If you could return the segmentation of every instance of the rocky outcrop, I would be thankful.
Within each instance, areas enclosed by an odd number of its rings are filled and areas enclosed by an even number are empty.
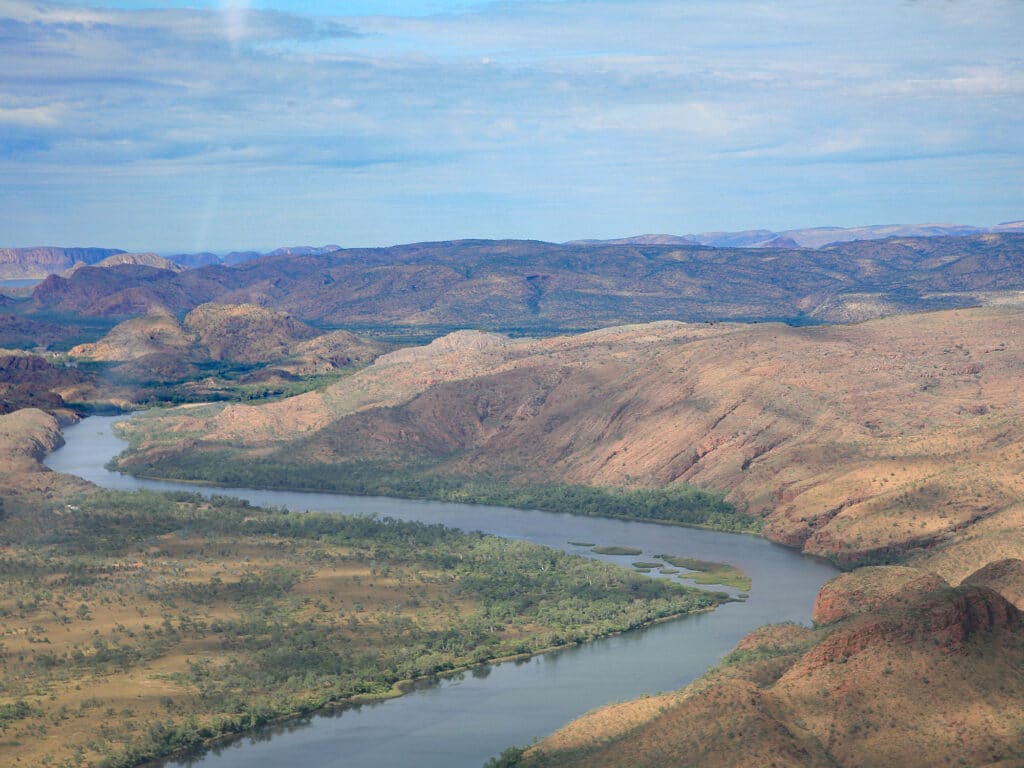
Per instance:
[[[1008,558],[990,563],[964,579],[963,584],[988,587],[997,591],[1009,600],[1018,608],[1024,610],[1024,560],[1016,558]]]
[[[828,637],[805,654],[797,667],[788,674],[794,677],[810,673],[834,663],[845,663],[858,654],[870,653],[882,646],[916,643],[932,643],[940,646],[948,653],[963,653],[966,642],[978,633],[1006,630],[1015,633],[1021,630],[1021,613],[1014,605],[992,589],[969,585],[958,588],[949,588],[903,596],[904,602],[889,601],[854,616],[836,628]]]
[[[288,313],[250,304],[233,305],[211,303],[198,306],[184,318],[184,327],[198,336],[199,341],[208,351],[210,359],[238,362],[261,362],[280,359],[288,356],[298,342],[314,338],[318,334],[312,328],[294,319]]]
[[[812,613],[813,620],[817,625],[829,624],[875,609],[886,604],[907,604],[923,594],[934,592],[948,586],[945,580],[935,574],[908,567],[896,566],[863,567],[853,572],[840,575],[826,583],[819,592]]]
[[[930,587],[929,575],[907,569],[869,568],[858,584],[856,572],[836,579],[823,589],[816,612],[835,616],[835,622],[815,631],[787,626],[761,628],[745,638],[722,666],[653,709],[645,703],[614,705],[617,713],[640,722],[627,731],[602,728],[604,709],[587,715],[529,750],[522,764],[564,768],[679,765],[726,766],[776,765],[881,768],[929,768],[935,765],[1019,765],[1024,759],[1024,710],[1018,705],[1024,695],[1022,614],[1001,595],[986,586]],[[867,603],[853,610],[855,595],[863,596]],[[991,569],[990,576],[1016,568],[1003,566]]]

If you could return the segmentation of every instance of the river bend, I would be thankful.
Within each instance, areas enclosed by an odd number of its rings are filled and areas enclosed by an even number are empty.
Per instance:
[[[456,503],[224,487],[202,487],[179,483],[143,480],[105,470],[104,464],[127,445],[111,431],[116,417],[92,416],[64,430],[66,444],[46,458],[48,466],[112,489],[188,490],[236,496],[260,506],[283,506],[293,511],[320,511],[421,521],[519,539],[624,564],[661,553],[734,563],[754,580],[747,602],[727,604],[713,611],[521,661],[493,665],[422,686],[401,698],[365,705],[269,729],[219,747],[195,759],[165,763],[168,768],[275,768],[350,768],[357,766],[397,768],[476,768],[508,746],[529,744],[585,712],[604,704],[682,687],[714,664],[750,630],[767,623],[790,621],[809,623],[814,599],[822,583],[837,573],[834,567],[756,537],[653,524]],[[630,546],[644,550],[639,557],[596,556],[569,541]]]

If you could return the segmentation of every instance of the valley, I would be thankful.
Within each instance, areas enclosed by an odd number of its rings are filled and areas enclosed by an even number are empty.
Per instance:
[[[590,640],[725,602],[755,620],[687,673],[681,690],[598,709],[530,748],[511,747],[494,765],[660,765],[686,754],[702,765],[1006,764],[1024,753],[1017,701],[1021,698],[1024,429],[1018,234],[1000,233],[847,242],[821,248],[720,248],[639,238],[612,244],[464,241],[369,250],[290,253],[186,270],[133,256],[110,255],[8,298],[0,372],[4,561],[11,598],[4,604],[4,754],[55,764],[126,765],[366,696],[391,696],[403,679]],[[722,551],[646,545],[586,528],[597,522],[704,535],[713,530],[756,534],[850,571],[824,587],[813,610],[787,614],[784,594],[762,613],[758,570]],[[438,523],[500,532],[518,514],[575,521],[543,550],[434,529],[261,509],[296,490],[367,497],[347,502],[373,509],[379,496],[472,504]],[[148,407],[117,426],[129,447],[113,464],[131,476],[188,481],[168,496],[107,491],[39,464],[61,441],[60,430],[85,415]],[[508,732],[474,753],[475,762],[542,733]],[[548,598],[509,605],[509,560],[523,580],[511,593]],[[211,483],[256,503],[196,493]],[[281,654],[285,636],[296,638],[294,670]],[[544,733],[586,709],[562,708]],[[595,692],[594,707],[621,697]],[[62,736],[74,722],[83,739]],[[665,691],[653,683],[631,695]]]
[[[533,341],[462,331],[421,347],[385,354],[366,369],[320,391],[262,406],[235,404],[146,413],[123,427],[133,446],[118,467],[150,476],[239,481],[242,466],[263,484],[286,486],[298,476],[342,492],[402,491],[415,494],[416,476],[425,495],[472,498],[488,481],[501,487],[558,483],[598,488],[666,489],[691,486],[722,493],[737,513],[763,519],[766,537],[846,565],[913,560],[957,581],[993,558],[1017,556],[1024,548],[1019,532],[1023,434],[1018,389],[1024,354],[1017,334],[1023,315],[1014,309],[971,309],[888,318],[855,325],[796,328],[773,324],[758,325],[657,323]]]
[[[11,764],[129,766],[329,707],[398,696],[410,681],[507,657],[524,657],[715,607],[731,599],[724,593],[696,589],[548,547],[426,523],[376,519],[364,514],[290,514],[280,508],[264,509],[227,495],[107,491],[72,476],[47,470],[38,461],[61,440],[56,420],[33,408],[0,417],[3,499],[3,672],[0,683],[5,699],[0,752]]]

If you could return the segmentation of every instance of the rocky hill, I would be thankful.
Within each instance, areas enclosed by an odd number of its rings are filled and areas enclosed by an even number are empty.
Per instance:
[[[68,342],[67,327],[7,316],[0,315],[0,415],[32,406],[68,419],[94,408],[132,408],[152,402],[181,402],[278,397],[323,386],[325,382],[365,366],[393,347],[388,344],[344,331],[322,333],[289,317],[286,313],[255,306],[201,305],[181,321],[169,312],[159,311],[120,322],[97,341],[73,345],[66,353],[34,352],[3,348],[2,344],[24,340],[26,346],[45,345],[45,341]]]
[[[238,362],[263,362],[285,358],[297,342],[309,340],[318,335],[314,329],[283,312],[249,304],[233,305],[212,303],[199,306],[184,318],[184,327],[193,332],[211,360],[228,360]]]
[[[52,276],[36,288],[29,309],[34,312],[116,317],[145,313],[161,307],[180,315],[205,302],[256,304],[286,311],[299,320],[334,326],[403,326],[451,329],[467,325],[494,330],[547,332],[662,319],[723,320],[853,321],[913,310],[1024,302],[1024,234],[1004,233],[957,237],[895,238],[839,244],[825,248],[714,248],[693,244],[555,244],[530,241],[460,241],[267,257],[232,266],[212,265],[175,275],[138,266],[106,270],[82,269],[67,279]]]
[[[654,488],[682,482],[724,491],[739,510],[764,517],[768,537],[845,564],[911,559],[956,582],[994,559],[1024,556],[1024,404],[1019,395],[1020,372],[1024,367],[1024,311],[1001,309],[974,309],[898,317],[847,326],[793,328],[776,324],[755,325],[656,323],[540,340],[513,340],[491,334],[461,332],[422,348],[384,355],[371,367],[323,391],[259,407],[240,405],[154,415],[138,422],[144,450],[134,461],[169,461],[178,451],[190,455],[231,445],[289,465],[336,466],[373,460],[428,475],[504,477],[519,482],[557,482]],[[179,433],[203,436],[177,445]]]
[[[170,312],[159,312],[130,319],[118,324],[97,342],[77,345],[68,351],[71,357],[107,362],[119,362],[139,360],[155,355],[175,356],[183,360],[191,357],[191,349],[195,341]]]
[[[839,577],[823,589],[814,615],[824,618],[815,630],[787,625],[763,628],[746,637],[720,667],[681,692],[597,710],[537,744],[517,763],[524,766],[608,768],[678,765],[725,766],[926,767],[940,765],[1019,766],[1024,758],[1024,676],[1024,624],[1019,607],[991,587],[978,585],[972,577],[955,589],[927,572],[888,567],[863,569]],[[1015,559],[1005,570],[1019,572],[1022,562]],[[1018,594],[1023,583],[1018,577],[1014,586]]]
[[[193,282],[186,278],[192,270],[179,274],[172,271],[144,265],[126,264],[103,268],[89,266],[78,269],[68,276],[50,275],[34,289],[28,310],[60,315],[91,316],[119,318],[143,315],[155,312],[181,312],[211,300],[220,292],[220,286]]]
[[[75,369],[56,366],[43,357],[25,352],[0,349],[0,415],[26,408],[38,408],[66,418],[73,418],[72,411],[66,401],[77,401],[85,388],[89,388],[92,383],[87,375]]]
[[[211,362],[242,364],[246,366],[272,366],[277,375],[307,376],[367,365],[390,346],[343,331],[322,333],[280,311],[252,305],[202,304],[180,321],[171,312],[161,311],[121,322],[97,342],[81,344],[71,348],[68,354],[75,359],[118,364],[113,370],[119,377],[131,380],[164,379],[172,382],[200,372],[198,366]]]

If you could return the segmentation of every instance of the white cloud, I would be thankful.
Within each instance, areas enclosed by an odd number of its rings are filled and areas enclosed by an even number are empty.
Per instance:
[[[1024,70],[1009,66],[992,65],[956,69],[938,76],[924,77],[911,77],[875,83],[865,83],[857,91],[864,97],[923,99],[927,98],[938,99],[958,98],[971,99],[984,99],[992,97],[1024,97]]]
[[[62,110],[57,104],[37,107],[8,107],[0,106],[0,124],[36,127],[45,127],[56,126],[59,122],[59,115]]]
[[[937,3],[896,4],[872,0],[850,15],[808,0],[779,5],[749,0],[539,2],[479,5],[471,12],[418,18],[306,16],[254,7],[244,0],[222,0],[212,8],[125,11],[19,0],[0,0],[0,173],[61,175],[76,169],[123,173],[132,178],[219,173],[309,174],[320,168],[333,188],[356,183],[372,190],[415,189],[428,210],[440,199],[483,200],[490,191],[516,197],[550,177],[552,201],[580,198],[579,207],[600,210],[629,179],[643,179],[645,193],[686,199],[695,174],[716,190],[722,206],[740,209],[751,164],[762,164],[780,178],[812,162],[852,166],[895,158],[1009,155],[1024,151],[1024,78],[1016,33],[1024,24],[1024,5],[985,0],[972,4],[972,25],[959,29]],[[1020,200],[1020,183],[1005,175],[987,183]],[[684,229],[723,228],[726,222],[694,221]],[[473,221],[494,214],[463,201]],[[811,189],[804,198],[816,211],[822,197]],[[267,214],[284,217],[288,202],[279,201]]]

